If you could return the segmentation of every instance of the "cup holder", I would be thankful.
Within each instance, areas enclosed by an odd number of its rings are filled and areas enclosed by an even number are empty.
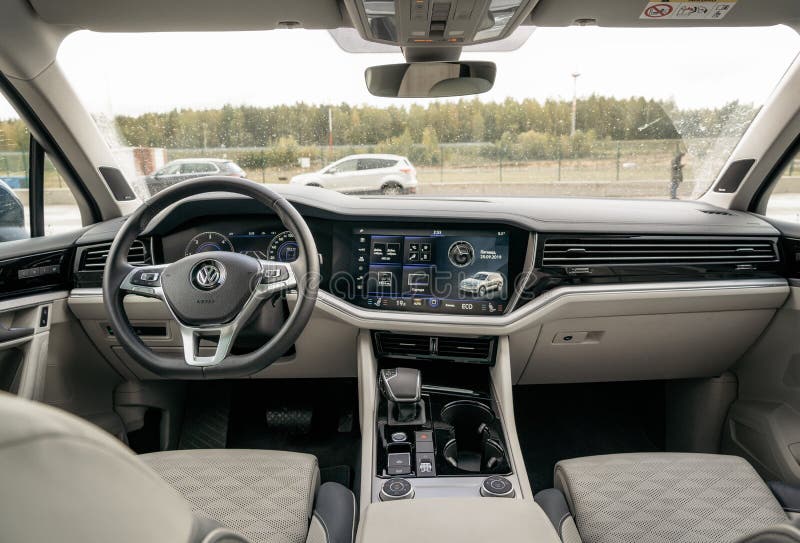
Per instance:
[[[459,471],[480,474],[500,473],[506,469],[506,459],[503,447],[495,436],[494,428],[497,424],[496,417],[489,407],[481,403],[469,400],[460,400],[446,404],[441,411],[441,421],[452,426],[452,438],[447,441],[442,451],[443,456],[448,464]]]

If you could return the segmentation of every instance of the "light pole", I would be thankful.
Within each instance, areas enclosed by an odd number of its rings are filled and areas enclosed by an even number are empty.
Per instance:
[[[571,129],[570,136],[573,137],[576,131],[576,122],[577,100],[577,79],[581,74],[577,72],[574,72],[570,75],[573,77],[573,95],[572,106]]]

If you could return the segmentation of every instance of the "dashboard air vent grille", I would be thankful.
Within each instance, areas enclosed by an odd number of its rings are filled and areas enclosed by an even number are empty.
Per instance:
[[[386,332],[374,332],[374,343],[378,356],[387,356],[403,358],[443,359],[459,361],[483,363],[492,363],[494,359],[495,347],[495,337],[447,337],[401,334]]]
[[[741,238],[684,236],[680,237],[638,236],[620,237],[598,236],[597,237],[551,238],[544,241],[542,267],[611,267],[623,265],[656,265],[743,264],[768,263],[779,261],[775,240],[764,238]]]
[[[111,244],[107,243],[86,248],[82,254],[79,271],[102,271],[106,263]],[[135,240],[131,246],[128,256],[129,263],[133,265],[144,265],[150,263],[150,256],[144,243],[140,240]]]
[[[387,334],[378,335],[378,342],[380,349],[383,354],[407,355],[431,355],[431,344],[430,337],[422,336],[395,334]]]
[[[457,359],[460,358],[477,359],[479,360],[490,359],[493,349],[494,338],[481,337],[477,338],[440,337],[438,340],[438,348],[437,353],[440,357]]]

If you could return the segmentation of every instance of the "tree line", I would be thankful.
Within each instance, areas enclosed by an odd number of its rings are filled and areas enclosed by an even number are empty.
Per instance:
[[[415,143],[422,143],[427,128],[442,143],[477,142],[496,142],[528,132],[557,136],[568,135],[571,127],[571,100],[506,100],[502,102],[482,102],[476,98],[454,102],[433,102],[425,106],[413,104],[408,107],[387,107],[341,104],[332,106],[301,103],[268,107],[226,105],[218,110],[173,110],[169,112],[117,117],[116,122],[123,138],[129,145],[174,148],[239,147],[265,147],[273,145],[283,138],[292,138],[298,145],[324,145],[328,143],[329,108],[332,114],[333,136],[335,145],[376,145],[400,137],[408,138]],[[623,99],[594,95],[577,102],[576,129],[583,132],[592,131],[595,138],[618,140],[645,139],[674,139],[678,137],[712,137],[723,135],[742,122],[749,122],[756,109],[733,101],[721,108],[679,109],[672,101],[659,101],[637,97]]]
[[[546,149],[568,147],[574,155],[598,140],[651,140],[702,137],[737,136],[757,111],[754,106],[732,102],[720,108],[680,109],[673,101],[646,99],[642,97],[620,98],[593,95],[577,101],[576,136],[571,138],[572,104],[570,100],[507,99],[501,102],[485,102],[474,99],[385,108],[368,105],[315,105],[303,103],[266,107],[226,105],[218,109],[196,110],[186,109],[132,116],[119,116],[114,119],[123,144],[132,146],[161,147],[171,149],[231,148],[240,147],[275,148],[279,156],[281,148],[299,146],[326,146],[329,138],[329,110],[332,115],[334,145],[375,146],[376,150],[389,150],[420,146],[430,150],[440,143],[491,142],[498,153],[506,149]],[[0,150],[14,150],[24,148],[22,121],[0,121]]]

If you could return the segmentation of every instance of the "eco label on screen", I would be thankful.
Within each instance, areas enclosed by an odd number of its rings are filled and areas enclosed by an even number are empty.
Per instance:
[[[722,19],[736,4],[736,0],[665,0],[660,2],[649,2],[644,9],[639,18],[649,20],[669,19],[674,20],[713,20]]]

